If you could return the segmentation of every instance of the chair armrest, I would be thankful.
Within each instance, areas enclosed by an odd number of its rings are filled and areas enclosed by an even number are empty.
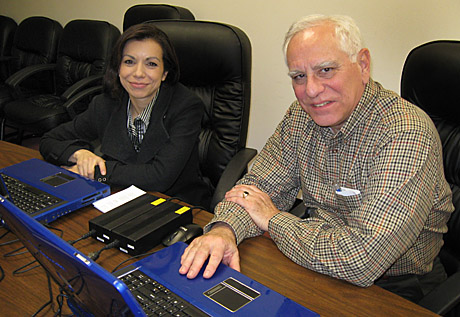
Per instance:
[[[446,281],[445,281],[419,301],[417,304],[428,309],[437,314],[442,315],[446,314],[451,309],[457,304],[460,303],[460,271],[448,277]]]
[[[103,75],[93,75],[82,79],[78,81],[68,88],[60,97],[64,100],[68,100],[78,93],[84,89],[88,87],[94,86],[101,83]]]
[[[252,159],[257,154],[257,150],[249,148],[244,148],[235,154],[226,167],[220,178],[213,195],[210,206],[210,210],[212,213],[215,207],[224,197],[226,192],[232,188],[235,184],[243,175],[246,171],[249,163]]]
[[[8,78],[5,81],[6,84],[16,91],[17,90],[19,85],[26,79],[35,74],[38,73],[45,71],[54,71],[56,68],[56,64],[39,64],[35,65],[32,65],[24,68],[18,71],[13,74]]]
[[[69,115],[72,119],[80,112],[76,110],[76,106],[77,106],[79,101],[89,96],[101,93],[103,88],[101,84],[97,86],[93,86],[82,91],[76,94],[70,99],[66,101],[63,105]]]

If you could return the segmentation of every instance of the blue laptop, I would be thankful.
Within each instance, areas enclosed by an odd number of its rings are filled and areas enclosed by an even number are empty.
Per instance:
[[[38,221],[45,223],[51,222],[66,214],[81,208],[92,203],[97,200],[110,195],[110,188],[108,185],[89,179],[77,174],[39,159],[31,159],[0,169],[0,194],[8,199],[19,208]]]
[[[114,273],[110,273],[32,218],[27,216],[7,200],[0,197],[0,212],[10,228],[60,287],[68,296],[67,302],[72,311],[79,316],[150,316],[154,315],[181,316],[319,316],[319,315],[240,273],[222,264],[218,268],[214,276],[209,279],[202,278],[202,271],[197,278],[190,280],[178,273],[181,255],[186,247],[184,243],[178,242]]]

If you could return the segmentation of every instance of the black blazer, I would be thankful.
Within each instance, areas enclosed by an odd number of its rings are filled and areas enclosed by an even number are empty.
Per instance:
[[[135,151],[127,131],[127,108],[128,98],[127,93],[123,100],[115,100],[104,94],[95,97],[86,111],[76,117],[70,122],[63,124],[47,133],[42,138],[40,144],[40,152],[47,161],[61,165],[69,164],[68,158],[77,150],[82,149],[94,150],[92,144],[96,139],[101,143],[100,152],[106,161],[107,175],[102,177],[97,167],[94,178],[117,187],[124,187],[133,184],[144,190],[155,191],[178,197],[191,204],[207,206],[212,192],[201,176],[198,157],[198,135],[201,129],[201,121],[204,111],[202,100],[180,83],[173,85],[162,83],[157,101],[152,110],[149,126],[146,132],[139,152]]]

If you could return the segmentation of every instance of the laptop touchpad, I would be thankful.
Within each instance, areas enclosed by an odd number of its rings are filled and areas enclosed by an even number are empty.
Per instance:
[[[242,307],[258,297],[260,293],[252,289],[233,278],[229,278],[224,281],[220,283],[204,293],[204,295],[208,297],[217,303],[229,310],[235,312]]]
[[[45,183],[54,187],[58,187],[59,186],[75,179],[75,178],[69,175],[62,173],[57,173],[57,174],[41,179],[41,181]]]

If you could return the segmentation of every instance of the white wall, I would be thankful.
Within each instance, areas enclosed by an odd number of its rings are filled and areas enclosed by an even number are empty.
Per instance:
[[[292,22],[305,15],[313,13],[334,14],[344,14],[352,16],[361,28],[366,45],[370,49],[373,60],[372,78],[382,83],[385,87],[399,92],[399,84],[402,67],[407,54],[413,47],[428,41],[438,39],[460,39],[460,0],[387,0],[383,1],[347,0],[310,1],[302,0],[173,0],[169,2],[161,2],[185,7],[192,11],[197,19],[223,22],[237,26],[246,32],[252,43],[253,53],[252,101],[248,145],[260,150],[282,117],[288,106],[294,99],[281,49],[284,34]],[[0,0],[0,14],[10,16],[18,22],[29,16],[42,15],[58,20],[62,25],[73,19],[90,19],[107,20],[122,29],[123,14],[131,5],[152,2],[120,0]]]

